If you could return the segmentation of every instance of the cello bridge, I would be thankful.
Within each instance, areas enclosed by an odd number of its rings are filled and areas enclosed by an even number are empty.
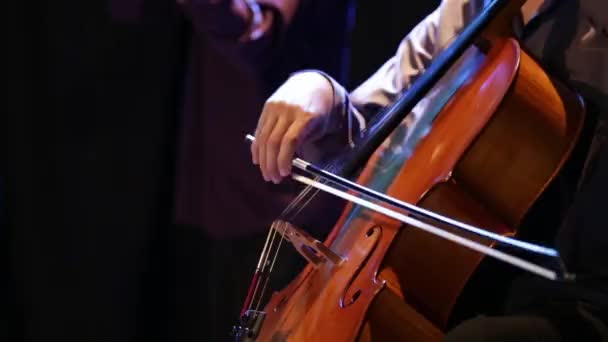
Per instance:
[[[281,234],[284,239],[290,242],[299,253],[310,263],[316,268],[325,263],[328,262],[334,265],[340,265],[344,260],[343,258],[321,242],[313,237],[302,229],[295,226],[288,222],[280,220],[277,220],[273,225],[279,234]]]

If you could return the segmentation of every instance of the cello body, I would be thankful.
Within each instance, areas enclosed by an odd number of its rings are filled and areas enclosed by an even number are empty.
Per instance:
[[[428,106],[435,112],[423,114],[425,119],[404,132],[401,125],[392,131],[367,159],[356,180],[360,184],[398,199],[463,222],[506,236],[516,236],[523,218],[563,167],[579,138],[585,119],[585,107],[581,97],[552,77],[510,37],[508,23],[524,1],[497,1],[505,5],[504,15],[487,24],[480,46],[485,46],[481,58],[462,74],[461,80],[440,104]],[[324,244],[343,261],[307,265],[287,287],[273,294],[265,308],[265,317],[257,341],[441,341],[463,289],[475,275],[484,259],[483,255],[354,204],[348,204]],[[494,242],[440,223],[438,227],[494,248]]]
[[[514,236],[522,219],[567,160],[581,132],[585,116],[584,104],[579,96],[546,74],[540,66],[522,50],[516,40],[506,39],[495,42],[472,77],[461,86],[437,115],[430,130],[416,144],[412,153],[396,164],[386,165],[389,143],[377,149],[357,179],[358,184],[371,185],[384,172],[392,168],[390,178],[383,187],[386,194],[444,215],[507,236]],[[448,321],[461,292],[485,256],[350,203],[324,243],[345,260],[339,265],[327,263],[314,268],[310,264],[282,291],[274,293],[265,309],[266,317],[258,341],[382,341],[399,340],[430,341],[441,340]],[[459,231],[465,237],[492,246],[493,242]]]

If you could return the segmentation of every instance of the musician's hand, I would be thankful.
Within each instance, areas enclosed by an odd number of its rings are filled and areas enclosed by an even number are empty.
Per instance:
[[[280,182],[282,178],[288,176],[291,172],[291,163],[297,149],[322,137],[324,128],[334,104],[333,89],[329,81],[323,76],[314,72],[305,72],[293,76],[276,91],[266,102],[255,132],[256,139],[251,146],[253,164],[259,165],[263,176],[266,181]]]

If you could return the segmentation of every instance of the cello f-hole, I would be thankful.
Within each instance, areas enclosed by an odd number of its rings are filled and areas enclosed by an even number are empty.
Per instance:
[[[341,301],[340,301],[343,308],[347,307],[353,304],[362,294],[361,281],[356,280],[367,266],[369,260],[374,254],[381,239],[382,233],[382,226],[375,225],[361,232],[357,241],[358,248],[365,257],[362,261],[354,274],[353,274],[344,290]],[[363,289],[367,291],[364,287]]]
[[[356,291],[355,291],[351,298],[350,299],[348,303],[345,304],[347,305],[351,305],[355,302],[356,302],[358,298],[359,298],[361,294],[361,290],[360,289]]]
[[[366,235],[368,238],[372,236],[374,234],[375,230],[373,227],[371,228],[369,228],[366,233]]]

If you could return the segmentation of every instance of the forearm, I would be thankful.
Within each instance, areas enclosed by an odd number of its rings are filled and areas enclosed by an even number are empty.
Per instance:
[[[426,68],[430,64],[433,54],[435,42],[434,28],[439,17],[439,10],[436,10],[403,39],[396,53],[378,70],[368,79],[351,93],[329,75],[317,70],[306,70],[301,72],[315,72],[324,76],[332,86],[334,91],[334,107],[327,117],[326,124],[323,128],[323,135],[335,134],[339,132],[347,133],[349,142],[353,143],[357,135],[366,127],[366,123],[381,109],[391,104]]]
[[[331,80],[337,95],[338,102],[331,116],[332,123],[328,125],[330,129],[348,129],[349,135],[353,137],[366,127],[367,122],[383,109],[389,106],[419,78],[428,68],[434,59],[452,42],[483,8],[483,0],[473,0],[449,1],[444,0],[438,8],[420,23],[403,39],[394,56],[390,59],[368,79],[349,94],[346,90],[335,81]]]
[[[351,96],[348,92],[342,85],[329,75],[317,70],[311,72],[316,72],[324,76],[331,85],[333,92],[333,106],[331,112],[329,113],[327,122],[324,128],[323,136],[340,132],[347,134],[347,141],[352,145],[365,126],[366,122],[366,113],[359,108],[357,108],[351,100]]]

